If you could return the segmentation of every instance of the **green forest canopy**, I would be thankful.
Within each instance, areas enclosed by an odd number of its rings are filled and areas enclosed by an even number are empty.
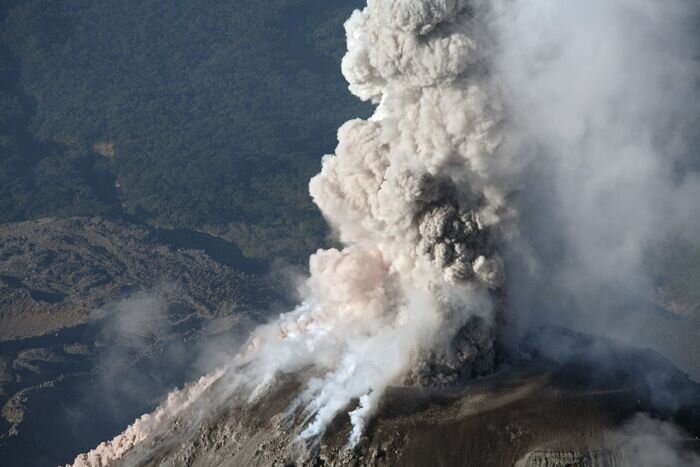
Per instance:
[[[370,108],[349,94],[338,67],[345,47],[342,24],[361,0],[234,0],[171,1],[149,0],[76,0],[69,2],[54,0],[1,1],[2,43],[0,50],[0,222],[48,216],[75,215],[126,215],[158,226],[207,230],[234,241],[250,256],[269,258],[280,255],[300,259],[323,242],[325,225],[307,193],[308,179],[319,170],[320,157],[334,149],[337,126],[350,118],[368,115]]]

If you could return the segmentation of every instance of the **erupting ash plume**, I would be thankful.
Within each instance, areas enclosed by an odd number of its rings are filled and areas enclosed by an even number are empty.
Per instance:
[[[349,445],[357,443],[385,388],[392,384],[446,385],[458,379],[490,372],[495,364],[496,323],[504,298],[505,269],[500,254],[522,247],[522,256],[548,266],[537,246],[537,236],[560,239],[566,252],[584,245],[595,251],[590,262],[609,258],[611,240],[631,238],[625,222],[613,223],[616,215],[650,219],[614,200],[646,202],[640,187],[650,190],[668,184],[652,174],[655,164],[635,165],[649,176],[620,185],[613,169],[623,171],[628,161],[659,161],[655,151],[637,151],[638,135],[650,146],[658,135],[647,132],[648,118],[632,119],[662,107],[655,76],[636,68],[624,87],[591,78],[583,84],[596,88],[578,99],[571,96],[570,69],[594,73],[618,61],[625,67],[625,52],[597,64],[602,52],[633,47],[641,62],[650,57],[647,45],[676,21],[642,21],[652,14],[665,12],[658,1],[596,0],[594,16],[581,2],[428,0],[371,0],[345,23],[348,50],[341,67],[352,93],[377,105],[371,119],[347,121],[339,130],[336,154],[323,157],[322,171],[310,181],[310,194],[345,248],[319,251],[310,258],[310,275],[302,286],[302,304],[254,332],[246,349],[226,367],[178,393],[154,413],[137,421],[120,436],[77,458],[74,465],[96,465],[115,459],[145,439],[154,436],[213,384],[254,401],[283,374],[309,370],[312,374],[290,411],[306,419],[301,438],[309,441],[320,435],[339,412],[348,410],[353,427]],[[632,40],[628,45],[617,32],[632,12],[639,21],[631,28]],[[560,17],[592,22],[559,31]],[[548,214],[523,223],[523,217],[545,206]],[[603,46],[587,39],[590,34],[611,38]],[[517,294],[525,306],[532,302],[521,285]],[[608,223],[603,229],[593,222],[603,212]],[[629,91],[625,101],[611,100],[621,89]],[[543,159],[548,170],[534,170]],[[639,246],[624,242],[625,252]],[[226,396],[219,396],[216,403],[227,404]]]
[[[310,181],[310,194],[346,248],[319,251],[310,258],[310,276],[303,286],[303,304],[254,332],[247,350],[225,372],[231,375],[232,391],[250,390],[253,398],[274,382],[277,375],[313,366],[316,374],[298,400],[310,418],[302,438],[318,437],[337,413],[349,407],[354,429],[350,443],[357,442],[386,385],[398,383],[430,353],[443,367],[437,376],[414,371],[411,379],[422,384],[447,383],[460,372],[486,372],[493,364],[492,297],[504,280],[503,266],[494,246],[500,220],[505,213],[504,192],[489,174],[500,140],[501,108],[497,90],[490,84],[486,68],[489,47],[465,0],[369,0],[366,9],[355,12],[346,24],[348,50],[341,67],[353,93],[378,105],[370,120],[351,120],[339,128],[337,154],[324,156],[322,172]],[[146,420],[139,420],[121,436],[76,459],[76,465],[99,465],[98,459],[114,459],[155,430],[153,420],[176,416],[181,408],[167,402]],[[196,396],[224,371],[206,378],[177,396],[184,402]],[[459,331],[466,336],[456,350],[435,343],[449,343]]]

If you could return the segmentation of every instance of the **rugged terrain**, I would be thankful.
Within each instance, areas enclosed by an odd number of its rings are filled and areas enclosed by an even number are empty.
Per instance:
[[[0,230],[0,340],[31,337],[84,323],[100,314],[95,312],[109,302],[141,290],[160,289],[170,297],[169,301],[180,306],[183,317],[192,314],[209,317],[241,308],[250,308],[255,297],[263,293],[260,283],[250,273],[262,271],[262,265],[246,259],[231,244],[192,232],[160,230],[99,218],[46,219],[5,225]]]
[[[5,225],[0,228],[0,404],[2,408],[0,455],[5,465],[43,465],[70,460],[80,446],[87,448],[117,432],[143,411],[150,409],[164,393],[218,364],[215,355],[222,357],[244,338],[249,327],[259,322],[279,297],[280,283],[272,284],[262,264],[245,259],[233,245],[200,233],[162,230],[99,218],[46,219]],[[209,362],[199,358],[206,346]]]
[[[226,391],[223,385],[213,385],[190,410],[123,459],[121,465],[304,465],[507,466],[616,466],[639,465],[640,448],[638,438],[643,436],[676,450],[677,459],[699,460],[691,451],[698,448],[700,387],[657,354],[618,345],[606,340],[573,333],[559,328],[547,328],[530,335],[518,350],[519,356],[493,376],[482,378],[452,389],[430,390],[408,387],[394,388],[387,392],[374,422],[355,449],[348,449],[347,442],[351,426],[347,415],[339,415],[319,443],[305,443],[297,440],[305,421],[304,414],[290,412],[301,381],[308,375],[285,375],[272,392],[247,405],[233,395],[222,405],[219,400]],[[649,420],[640,423],[640,411],[684,427],[673,439],[648,429]]]

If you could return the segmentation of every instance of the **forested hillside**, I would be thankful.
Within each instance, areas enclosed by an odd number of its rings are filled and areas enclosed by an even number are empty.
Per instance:
[[[324,240],[325,226],[307,194],[307,181],[319,168],[320,156],[334,149],[336,128],[347,119],[368,114],[370,108],[349,95],[338,65],[344,51],[343,21],[362,1],[284,0],[204,0],[200,1],[112,0],[33,0],[0,2],[2,25],[0,116],[0,223],[52,215],[124,215],[159,226],[206,230],[238,243],[248,256],[302,258]]]

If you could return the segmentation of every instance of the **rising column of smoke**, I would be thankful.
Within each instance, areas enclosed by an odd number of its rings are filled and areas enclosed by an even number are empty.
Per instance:
[[[371,120],[352,120],[339,129],[337,154],[324,157],[322,172],[310,182],[310,193],[343,244],[348,245],[344,250],[319,251],[311,259],[311,276],[306,284],[305,303],[272,326],[281,329],[282,339],[261,338],[255,355],[274,354],[255,363],[257,369],[272,361],[266,376],[312,364],[326,373],[310,384],[303,397],[314,418],[301,437],[319,436],[333,417],[357,397],[361,404],[350,414],[354,429],[350,443],[356,442],[385,387],[407,372],[420,353],[453,336],[472,315],[488,312],[486,289],[499,287],[503,279],[502,267],[493,247],[492,233],[505,210],[503,190],[492,179],[490,170],[499,141],[500,106],[496,91],[490,85],[484,62],[488,46],[465,0],[370,0],[366,9],[355,12],[346,24],[348,50],[341,67],[354,95],[379,104]],[[292,356],[280,365],[279,352]]]
[[[488,291],[502,286],[503,269],[494,246],[499,224],[507,213],[504,189],[493,174],[502,113],[497,91],[491,85],[486,66],[490,45],[465,0],[369,0],[366,9],[355,12],[346,24],[348,50],[341,67],[353,93],[378,105],[370,120],[352,120],[339,128],[337,154],[324,157],[322,172],[310,181],[310,194],[346,248],[321,251],[310,257],[310,275],[303,288],[304,303],[254,333],[248,350],[226,370],[231,392],[249,388],[253,398],[264,392],[280,372],[294,372],[312,365],[318,377],[311,380],[299,400],[311,419],[301,438],[318,437],[335,415],[357,398],[361,402],[349,413],[354,427],[349,443],[356,443],[386,386],[399,381],[423,353],[446,344],[473,316],[489,317],[492,309]],[[125,450],[125,440],[135,445],[156,431],[150,419],[133,424],[123,435],[76,460],[76,465],[91,465],[91,459],[120,457]],[[468,362],[480,348],[492,346],[492,334],[474,331],[475,346],[462,357]],[[209,378],[183,391],[185,401],[197,396],[212,383]],[[157,410],[155,418],[165,421],[184,409],[167,405]]]

